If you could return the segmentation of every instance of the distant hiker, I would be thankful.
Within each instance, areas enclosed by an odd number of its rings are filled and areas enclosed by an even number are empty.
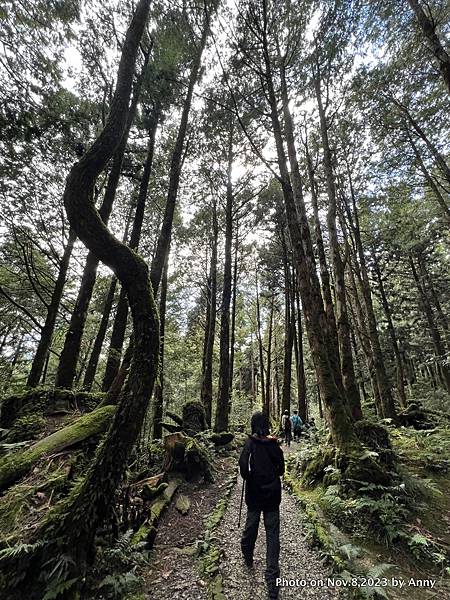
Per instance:
[[[300,441],[301,431],[301,430],[303,423],[301,418],[298,414],[298,410],[293,410],[294,414],[291,418],[293,430],[293,439],[298,442]]]
[[[278,596],[278,588],[276,584],[276,580],[280,573],[279,564],[280,542],[280,518],[279,507],[281,500],[281,484],[280,477],[284,472],[284,460],[283,453],[275,437],[269,436],[269,422],[267,416],[260,412],[256,412],[251,419],[251,433],[242,451],[239,461],[240,473],[246,484],[245,501],[248,508],[246,522],[241,541],[241,548],[246,565],[251,568],[253,564],[254,549],[257,537],[261,512],[263,512],[264,523],[266,534],[266,563],[265,578],[267,583],[270,600],[276,600]]]
[[[292,436],[292,424],[291,420],[289,416],[289,411],[286,409],[283,414],[281,423],[285,438],[285,442],[289,447],[291,442]]]

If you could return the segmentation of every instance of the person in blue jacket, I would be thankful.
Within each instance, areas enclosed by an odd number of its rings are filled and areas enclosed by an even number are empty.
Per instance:
[[[301,418],[298,414],[298,410],[294,410],[293,413],[294,413],[292,417],[291,418],[293,433],[293,440],[299,442],[301,434],[301,430],[303,423]]]
[[[240,474],[245,481],[245,501],[248,509],[245,527],[241,539],[241,548],[246,565],[250,568],[253,566],[253,557],[261,513],[263,513],[264,524],[266,533],[266,565],[265,576],[270,600],[277,600],[279,591],[275,581],[280,574],[279,562],[280,544],[280,521],[281,483],[280,478],[284,472],[284,457],[277,438],[269,435],[269,422],[267,416],[260,412],[256,412],[251,419],[251,433],[241,453],[239,461]]]

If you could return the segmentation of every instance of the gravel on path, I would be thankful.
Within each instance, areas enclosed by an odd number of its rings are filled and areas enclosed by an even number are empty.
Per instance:
[[[292,495],[283,489],[280,509],[281,519],[281,553],[280,560],[281,578],[292,580],[299,579],[299,587],[280,587],[280,600],[287,598],[300,598],[304,600],[334,600],[341,597],[340,592],[337,588],[323,586],[319,588],[321,581],[324,585],[331,574],[321,560],[319,553],[308,546],[300,518],[300,509]],[[242,481],[239,477],[238,483],[232,493],[225,516],[216,533],[219,544],[223,552],[220,568],[223,579],[224,594],[227,600],[262,600],[268,597],[264,577],[266,544],[264,526],[262,516],[255,551],[254,566],[251,570],[246,567],[242,558],[240,547],[240,538],[245,521],[246,511],[245,502],[242,511],[241,528],[238,528],[239,507],[241,498]]]

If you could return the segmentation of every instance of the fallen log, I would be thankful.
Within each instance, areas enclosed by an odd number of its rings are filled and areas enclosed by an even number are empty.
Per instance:
[[[170,480],[167,486],[162,493],[150,506],[150,513],[148,517],[131,538],[131,542],[133,545],[141,543],[145,543],[145,549],[149,550],[152,546],[157,532],[157,523],[163,511],[170,503],[174,494],[181,482],[181,478],[175,478]]]
[[[45,456],[57,452],[74,445],[106,430],[116,409],[116,406],[104,406],[84,415],[69,425],[40,440],[24,451],[7,456],[0,460],[0,493],[6,489],[16,481],[29,472],[35,463]]]

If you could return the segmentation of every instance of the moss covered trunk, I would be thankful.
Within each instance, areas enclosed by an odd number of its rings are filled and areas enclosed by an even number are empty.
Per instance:
[[[62,510],[57,508],[55,513],[50,513],[46,523],[34,533],[34,539],[45,543],[38,552],[39,564],[33,567],[42,570],[42,563],[64,554],[73,560],[68,569],[67,578],[82,575],[93,552],[95,534],[99,526],[111,513],[115,500],[115,495],[124,475],[128,459],[139,434],[157,373],[159,346],[159,324],[146,264],[144,260],[114,237],[105,226],[93,202],[93,191],[96,179],[116,150],[124,131],[137,55],[149,12],[150,0],[139,0],[124,41],[115,91],[106,125],[99,136],[80,161],[73,166],[67,179],[64,201],[70,223],[86,246],[103,262],[114,270],[127,292],[133,319],[134,341],[133,356],[128,383],[122,397],[109,432],[83,482],[75,488]],[[36,570],[28,575],[35,579]]]

